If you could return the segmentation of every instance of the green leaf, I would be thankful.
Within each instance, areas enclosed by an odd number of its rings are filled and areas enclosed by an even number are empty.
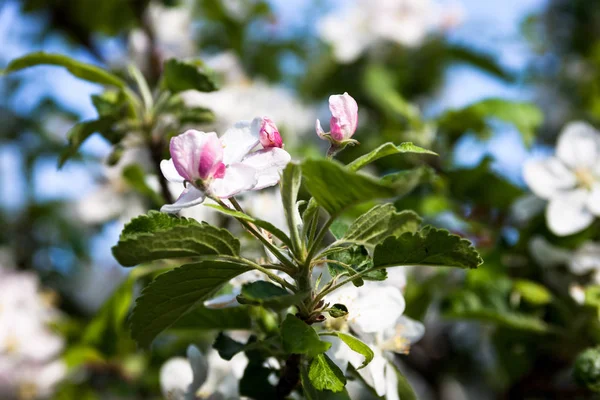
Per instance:
[[[392,366],[396,374],[398,381],[397,390],[399,398],[403,400],[418,400],[418,397],[414,391],[408,380],[401,372],[396,366],[391,363],[387,364]]]
[[[291,314],[288,314],[283,322],[281,326],[281,332],[283,348],[287,353],[296,354],[305,354],[309,356],[314,356],[325,352],[331,347],[331,343],[320,340],[316,330],[298,318]]]
[[[329,390],[317,390],[313,385],[309,377],[309,366],[303,363],[301,366],[300,370],[301,386],[302,384],[303,393],[307,400],[351,400],[351,399],[345,387],[342,391],[337,392],[333,392]]]
[[[210,207],[222,213],[233,217],[239,219],[247,221],[259,227],[264,229],[270,233],[282,242],[282,243],[290,248],[292,247],[290,238],[282,231],[269,222],[255,218],[244,213],[238,211],[225,208],[217,204],[205,204],[205,206]]]
[[[230,233],[224,229],[220,229],[204,223],[199,223],[193,219],[179,218],[168,214],[151,211],[146,215],[139,216],[127,224],[121,234],[118,244],[112,248],[113,255],[124,266],[133,266],[145,262],[162,259],[210,255],[221,255],[238,256],[240,249],[240,242]]]
[[[247,344],[247,350],[244,352],[248,359],[248,364],[239,383],[239,390],[241,396],[253,399],[275,400],[279,398],[276,394],[276,388],[270,384],[269,379],[273,372],[271,368],[265,367],[266,356],[257,348],[252,348],[253,338],[251,337]]]
[[[349,242],[367,245],[374,245],[386,238],[390,236],[397,236],[407,232],[416,232],[419,228],[422,219],[412,211],[406,210],[399,213],[392,204],[376,205],[366,213],[362,215],[353,222],[339,242]]]
[[[89,64],[83,63],[63,55],[40,52],[34,52],[11,61],[3,72],[5,74],[21,70],[27,68],[40,65],[52,65],[64,67],[73,75],[84,80],[105,85],[110,85],[122,88],[126,88],[126,83],[118,77],[107,71],[99,67]]]
[[[214,294],[223,285],[236,276],[248,271],[250,269],[246,264],[230,261],[207,260],[185,265],[160,275],[145,288],[137,301],[131,317],[131,327],[132,337],[143,347],[148,347],[158,334],[169,327],[190,310]]]
[[[337,336],[341,340],[352,350],[364,356],[365,360],[358,369],[361,369],[365,367],[371,362],[374,357],[374,352],[370,348],[370,347],[357,338],[353,336],[340,332],[328,332],[321,335],[333,336]]]
[[[435,171],[432,168],[424,166],[385,175],[381,179],[381,183],[389,185],[393,185],[396,189],[396,196],[398,197],[406,195],[414,190],[419,184],[433,181],[436,177]]]
[[[61,168],[67,160],[71,158],[75,155],[82,144],[86,140],[94,133],[110,130],[114,122],[113,118],[101,118],[96,120],[85,121],[77,124],[67,133],[68,141],[68,147],[63,150],[59,158],[58,167]]]
[[[473,131],[484,137],[488,137],[492,129],[489,124],[489,120],[497,120],[514,125],[520,132],[523,138],[524,143],[528,146],[532,144],[535,137],[535,132],[543,121],[543,115],[539,108],[532,103],[522,102],[515,102],[497,98],[488,98],[470,105],[462,109],[449,111],[444,114],[438,119],[438,123],[441,129],[445,130],[450,136],[457,137],[467,131]]]
[[[110,117],[115,119],[119,119],[126,115],[129,108],[127,103],[127,99],[123,90],[109,90],[99,94],[95,94],[91,96],[92,102],[100,117]]]
[[[415,233],[408,232],[396,237],[389,237],[374,248],[374,266],[392,266],[415,265],[444,266],[466,268],[477,268],[483,261],[470,242],[445,230],[430,227],[426,227]]]
[[[452,311],[444,313],[444,317],[449,318],[466,319],[487,322],[502,326],[507,328],[531,332],[541,334],[547,333],[553,330],[550,326],[540,319],[533,316],[521,313],[509,311],[500,311],[487,308],[468,308],[460,309],[456,307]]]
[[[307,206],[302,215],[302,238],[305,238],[310,244],[315,236],[318,223],[319,215],[319,206],[316,200],[312,196],[309,201]]]
[[[347,315],[348,313],[348,308],[343,304],[336,303],[324,311],[329,313],[331,317],[335,318],[339,318]]]
[[[174,93],[189,90],[196,90],[202,92],[211,92],[217,90],[217,87],[211,76],[204,70],[201,62],[185,61],[174,59],[170,59],[165,62],[163,75],[164,83],[168,90]]]
[[[438,154],[429,150],[417,146],[410,142],[401,143],[400,145],[396,145],[390,142],[389,142],[382,145],[370,152],[356,159],[347,166],[352,171],[357,171],[378,159],[391,155],[405,153],[428,154],[437,156]]]
[[[331,160],[313,160],[303,161],[302,172],[306,186],[319,204],[331,215],[337,215],[350,206],[379,198],[389,198],[397,195],[397,188],[392,185],[386,185],[369,176],[350,171],[339,163]]]
[[[300,254],[301,248],[301,243],[298,229],[302,222],[299,215],[297,202],[298,200],[298,191],[299,191],[302,179],[302,174],[300,165],[291,162],[287,165],[282,174],[280,185],[281,196],[287,222],[291,235],[292,249],[296,255]]]
[[[239,302],[242,304],[261,305],[265,307],[277,310],[285,309],[297,304],[307,297],[308,293],[291,293],[277,285],[266,281],[256,281],[242,285],[241,294],[237,297]]]
[[[521,279],[514,281],[514,290],[520,294],[524,300],[532,304],[537,305],[544,305],[550,303],[552,300],[552,295],[550,291],[544,286],[532,281]]]
[[[340,219],[336,219],[331,225],[330,227],[330,231],[333,236],[338,240],[343,238],[343,237],[346,233],[350,225],[347,222]]]
[[[459,45],[449,45],[448,49],[451,60],[465,63],[476,67],[483,71],[484,71],[508,82],[514,82],[514,76],[503,68],[491,55],[483,54],[468,47]]]
[[[328,262],[328,267],[330,274],[334,277],[342,274],[346,274],[351,277],[356,274],[372,268],[373,261],[365,247],[358,245],[342,248],[337,251],[331,252],[327,258],[338,262]],[[374,270],[354,280],[353,283],[356,286],[361,286],[364,284],[363,280],[372,280],[381,281],[387,279],[387,274],[385,270]]]
[[[317,354],[311,362],[308,373],[308,377],[312,385],[318,390],[330,390],[333,392],[338,392],[343,391],[346,383],[346,379],[343,373],[337,365],[325,354]]]
[[[226,335],[221,331],[215,340],[215,341],[212,347],[217,350],[220,356],[224,359],[230,361],[237,353],[241,352],[245,348],[245,344],[236,341]]]
[[[203,306],[199,306],[192,309],[175,322],[170,329],[179,330],[249,330],[252,326],[252,321],[247,307],[236,307],[216,309],[210,309]]]
[[[104,303],[100,309],[79,335],[81,338],[81,346],[94,348],[101,351],[106,355],[114,355],[119,352],[120,346],[123,342],[128,341],[132,344],[128,334],[126,320],[131,308],[134,294],[135,276],[129,276],[112,294]]]

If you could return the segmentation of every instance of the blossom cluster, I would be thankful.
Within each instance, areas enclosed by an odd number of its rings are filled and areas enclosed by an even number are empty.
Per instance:
[[[36,275],[30,273],[13,271],[5,268],[0,268],[0,398],[6,399],[17,398],[47,398],[52,394],[56,386],[66,376],[66,364],[59,358],[64,346],[63,339],[51,330],[50,325],[58,316],[52,304],[52,295],[48,293],[41,293]]]

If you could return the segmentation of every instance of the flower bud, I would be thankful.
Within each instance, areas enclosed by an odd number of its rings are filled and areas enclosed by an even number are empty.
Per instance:
[[[327,154],[331,156],[350,144],[353,145],[359,143],[351,138],[354,134],[357,128],[358,120],[358,106],[355,100],[346,92],[342,95],[332,95],[329,99],[329,106],[332,116],[330,120],[330,132],[326,133],[323,129],[319,120],[316,121],[316,132],[320,138],[331,142],[331,146]]]
[[[273,148],[271,147],[283,148],[283,143],[282,138],[275,124],[271,119],[267,117],[263,117],[262,122],[259,133],[260,143],[265,148]]]
[[[329,99],[329,106],[332,116],[330,122],[330,133],[333,139],[340,142],[351,138],[357,129],[358,117],[358,107],[356,102],[347,92],[342,95],[332,95]]]

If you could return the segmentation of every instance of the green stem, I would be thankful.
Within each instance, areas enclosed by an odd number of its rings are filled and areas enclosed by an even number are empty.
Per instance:
[[[314,241],[311,244],[306,259],[309,264],[312,260],[328,230],[331,225],[337,217],[332,215],[321,228]]]
[[[251,224],[249,222],[239,218],[236,218],[250,233],[263,243],[263,244],[278,260],[292,271],[294,271],[298,268],[287,258],[282,254],[276,246],[272,244],[268,238],[267,238]],[[237,211],[244,212],[243,210],[235,198],[231,197],[229,200]],[[230,209],[221,199],[215,198],[218,204],[227,209]]]
[[[153,97],[150,89],[147,83],[145,78],[136,66],[132,64],[133,65],[129,65],[128,70],[130,74],[135,81],[137,85],[141,95],[145,108],[146,113],[148,113],[152,110],[153,106]]]
[[[247,264],[253,268],[267,275],[272,280],[289,289],[295,293],[299,290],[296,287],[268,269],[250,260],[242,258],[243,262]],[[230,257],[235,260],[239,261],[241,259],[234,257]]]
[[[368,269],[360,272],[353,275],[349,278],[331,286],[331,287],[325,289],[320,292],[315,298],[312,303],[313,305],[316,304],[328,294],[349,283],[371,272],[378,270],[383,269],[394,266],[395,265],[385,265],[383,266],[379,266]]]

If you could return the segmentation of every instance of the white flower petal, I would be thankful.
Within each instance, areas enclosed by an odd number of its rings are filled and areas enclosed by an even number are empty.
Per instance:
[[[393,327],[398,319],[402,314],[405,308],[405,301],[401,292],[398,288],[387,286],[383,287],[375,282],[366,282],[361,288],[360,297],[354,302],[353,307],[346,304],[349,308],[348,320],[351,324],[353,328],[359,332],[370,333],[380,332]]]
[[[167,160],[162,160],[160,164],[160,168],[163,175],[169,182],[178,183],[183,183],[185,179],[178,173],[176,169],[172,159]]]
[[[594,218],[593,214],[588,210],[586,204],[588,193],[586,189],[576,189],[557,196],[551,199],[546,210],[546,218],[549,229],[555,234],[559,236],[564,236],[576,233],[584,229],[590,225]]]
[[[582,167],[591,168],[595,166],[600,158],[600,134],[590,125],[584,122],[579,121],[572,122],[565,126],[560,135],[558,140],[556,152],[558,157],[566,164],[572,168],[577,168]]]
[[[588,196],[587,201],[587,206],[590,211],[597,216],[600,216],[600,183],[596,183],[592,188]]]
[[[388,362],[385,369],[386,393],[386,400],[401,400],[398,393],[398,377],[395,370],[394,366]]]
[[[224,149],[223,162],[227,165],[240,162],[252,149],[258,145],[259,141],[259,132],[255,123],[248,121],[242,121],[237,123],[226,131],[220,139]]]
[[[421,322],[417,321],[405,316],[401,316],[397,321],[397,330],[401,337],[408,340],[412,344],[417,342],[424,336],[425,330],[425,326]]]
[[[228,198],[244,191],[250,190],[254,188],[257,182],[256,171],[253,167],[240,163],[235,163],[227,167],[225,175],[222,179],[215,179],[210,185],[210,191],[216,196],[220,198]]]
[[[275,185],[279,182],[281,173],[286,166],[291,160],[291,156],[284,150],[280,148],[274,147],[254,152],[250,154],[243,159],[242,164],[253,167],[256,171],[257,182],[253,189],[254,190],[258,190]]]
[[[575,274],[579,275],[588,273],[595,270],[600,270],[600,244],[592,242],[586,242],[580,247],[574,253],[568,264],[569,270]]]
[[[544,199],[549,199],[562,191],[572,188],[576,185],[576,177],[560,160],[554,157],[541,160],[532,160],[527,162],[524,167],[523,172],[524,179],[527,184],[536,195]]]
[[[208,375],[209,371],[209,367],[207,358],[203,355],[197,347],[190,345],[187,349],[187,358],[191,366],[193,373],[193,380],[189,387],[188,386],[187,395],[190,399],[195,398],[195,394],[202,385],[206,382]]]
[[[162,366],[159,373],[161,390],[165,399],[184,400],[188,388],[193,381],[194,377],[193,371],[189,361],[183,357],[174,357],[166,361]]]
[[[205,198],[205,193],[191,185],[188,185],[181,194],[174,204],[166,205],[161,206],[161,212],[170,213],[178,213],[181,209],[194,206],[199,204],[203,202]]]

